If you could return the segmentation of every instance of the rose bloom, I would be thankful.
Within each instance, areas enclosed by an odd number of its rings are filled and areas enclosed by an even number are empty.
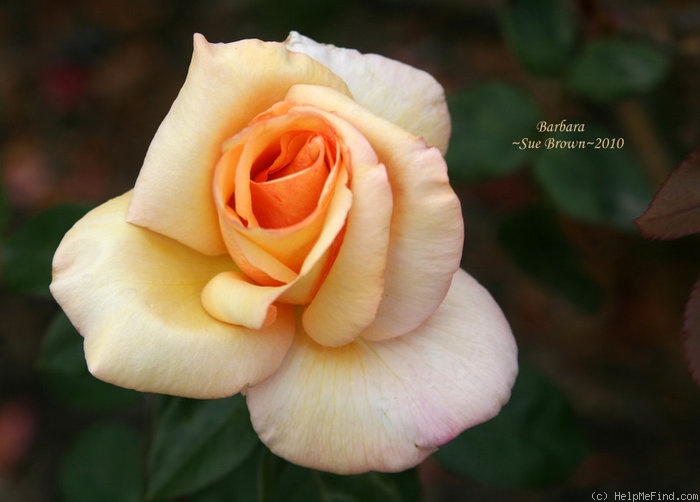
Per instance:
[[[413,466],[467,428],[494,417],[508,398],[517,372],[516,347],[508,324],[493,298],[459,266],[464,236],[460,202],[449,185],[444,157],[451,131],[443,88],[427,73],[385,57],[317,43],[293,31],[283,44],[248,40],[212,45],[197,33],[192,61],[185,83],[154,137],[133,190],[107,202],[87,214],[65,236],[54,257],[51,292],[83,337],[88,369],[99,379],[136,390],[205,399],[245,394],[254,429],[272,452],[297,464],[338,473],[402,470]]]

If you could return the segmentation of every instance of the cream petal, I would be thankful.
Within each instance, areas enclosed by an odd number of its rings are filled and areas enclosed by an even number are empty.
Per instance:
[[[128,214],[128,220],[174,239],[207,255],[225,254],[226,249],[219,231],[217,214],[211,194],[213,170],[220,155],[222,142],[244,128],[249,121],[283,97],[290,86],[297,83],[313,83],[334,88],[347,93],[345,83],[323,66],[305,55],[288,51],[283,44],[248,40],[225,44],[209,44],[201,34],[194,37],[194,53],[186,81],[151,143],[135,186],[133,199]]]
[[[382,342],[366,342],[361,339],[340,348],[321,347],[299,333],[279,370],[271,377],[246,392],[253,425],[261,439],[274,453],[303,466],[344,474],[368,471],[399,471],[413,466],[466,429],[492,418],[508,399],[517,371],[517,349],[509,326],[500,309],[486,290],[462,269],[455,274],[449,293],[441,306],[425,324],[405,336]]]
[[[215,318],[223,322],[243,326],[257,330],[274,322],[277,310],[273,303],[285,288],[260,286],[249,282],[244,274],[233,271],[227,271],[218,274],[208,282],[201,293],[202,303],[206,311]]]
[[[373,321],[384,290],[384,271],[386,266],[391,206],[391,195],[384,170],[372,169],[365,173],[353,172],[353,205],[350,210],[342,245],[332,266],[312,301],[305,310],[302,318],[304,327],[313,339],[326,346],[338,346],[352,341]]]
[[[222,234],[226,240],[228,249],[230,254],[249,276],[263,283],[262,277],[256,277],[258,272],[278,283],[287,283],[292,281],[297,277],[297,273],[291,269],[257,243],[252,241],[245,235],[237,231],[227,214],[220,215]]]
[[[259,331],[222,323],[209,316],[201,305],[200,294],[206,283],[217,274],[234,266],[229,257],[208,257],[163,236],[123,221],[132,195],[127,193],[100,206],[89,213],[67,233],[54,256],[51,292],[85,340],[84,345],[89,369],[96,377],[114,384],[142,391],[164,393],[196,398],[216,398],[232,395],[264,379],[276,370],[292,342],[295,326],[292,309],[283,306],[278,308],[275,323]]]
[[[367,138],[386,168],[393,195],[393,211],[383,299],[377,311],[375,321],[361,336],[371,340],[378,340],[398,336],[418,327],[439,305],[447,292],[452,277],[460,263],[464,233],[460,202],[449,184],[446,165],[440,153],[435,148],[428,148],[422,140],[366,110],[349,99],[329,89],[316,86],[299,85],[291,88],[286,98],[305,103],[310,103],[337,114],[349,121]]]
[[[386,165],[401,166],[397,169],[388,169],[390,180],[395,196],[395,209],[392,219],[392,228],[385,280],[386,284],[383,300],[378,309],[374,322],[361,336],[371,340],[381,340],[400,335],[417,327],[437,308],[447,292],[451,276],[460,264],[464,235],[464,229],[460,201],[450,187],[446,174],[444,161],[436,149],[427,149],[419,142],[411,142]]]
[[[304,312],[302,319],[304,328],[310,337],[324,346],[339,346],[354,340],[374,319],[384,291],[384,276],[387,263],[392,207],[392,193],[384,166],[378,162],[375,153],[362,135],[347,122],[331,114],[325,114],[350,152],[352,204],[348,216],[342,243],[334,262],[315,296]]]
[[[307,54],[332,70],[346,82],[355,100],[364,107],[415,134],[423,137],[429,145],[437,147],[443,154],[447,149],[451,129],[450,118],[442,86],[428,73],[398,61],[374,54],[363,54],[353,49],[340,48],[327,44],[321,44],[296,32],[291,32],[285,43],[290,50]]]

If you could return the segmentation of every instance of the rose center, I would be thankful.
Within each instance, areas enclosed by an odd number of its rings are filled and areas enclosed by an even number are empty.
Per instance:
[[[347,163],[348,153],[342,139],[329,122],[312,108],[289,102],[280,102],[258,116],[243,130],[222,144],[222,155],[215,168],[213,194],[219,218],[220,229],[230,255],[245,274],[259,284],[280,285],[294,280],[325,229],[329,211],[342,211],[350,178]],[[295,296],[295,301],[309,293],[323,271],[321,266],[304,286],[306,293]],[[329,250],[314,260],[331,262],[336,252]]]
[[[312,131],[286,132],[261,153],[252,166],[250,188],[252,210],[260,226],[266,228],[283,228],[299,222],[312,213],[317,204],[330,170],[324,137]]]

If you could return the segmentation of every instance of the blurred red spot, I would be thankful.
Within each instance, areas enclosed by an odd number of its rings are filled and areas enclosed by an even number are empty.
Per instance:
[[[88,86],[86,73],[85,69],[78,65],[71,63],[61,63],[50,68],[45,72],[42,85],[45,96],[50,105],[55,108],[64,111],[70,111],[82,104],[86,95]]]
[[[12,471],[26,456],[36,432],[37,426],[37,419],[36,414],[31,405],[21,400],[11,400],[0,405],[0,473],[6,474]]]

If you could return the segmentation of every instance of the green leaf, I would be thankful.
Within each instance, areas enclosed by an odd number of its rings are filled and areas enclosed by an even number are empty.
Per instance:
[[[515,144],[523,138],[536,136],[536,126],[541,114],[533,99],[518,87],[503,82],[490,82],[475,87],[463,93],[450,96],[448,102],[452,117],[452,139],[446,157],[451,176],[456,179],[467,180],[483,179],[506,175],[515,171],[534,155],[531,149],[519,150]]]
[[[141,467],[143,450],[140,436],[132,429],[124,425],[107,423],[95,425],[83,431],[70,447],[61,463],[59,473],[59,484],[63,499],[67,502],[138,502],[142,500],[143,475]]]
[[[663,80],[669,68],[669,60],[665,53],[650,43],[645,41],[620,38],[608,38],[594,41],[587,45],[572,67],[567,83],[571,90],[595,101],[602,102],[610,102],[629,95],[649,92]]]
[[[319,492],[320,492],[319,501],[330,500],[363,502],[368,501],[387,502],[418,501],[420,492],[414,470],[392,475],[384,473],[372,472],[357,475],[343,476],[326,473],[314,472],[318,480]],[[407,483],[414,487],[412,491],[402,484]]]
[[[47,386],[63,401],[78,409],[99,410],[113,410],[131,405],[142,397],[140,393],[115,386],[101,381],[93,377],[88,371],[83,350],[83,339],[77,332],[63,312],[59,312],[54,318],[49,326],[38,360],[38,366],[42,371]]]
[[[4,278],[7,286],[17,291],[44,297],[50,297],[49,286],[51,280],[51,267],[53,255],[65,233],[70,229],[72,225],[86,213],[88,208],[81,205],[60,205],[47,210],[39,214],[27,223],[6,241],[4,248]]]
[[[262,502],[276,502],[282,500],[293,502],[314,502],[319,499],[321,486],[316,486],[313,471],[288,462],[274,455],[268,451],[263,451],[260,457],[258,476],[259,495],[258,500]]]
[[[323,30],[323,27],[333,25],[333,20],[339,15],[345,11],[345,0],[339,0],[330,1],[324,0],[256,0],[253,4],[253,14],[261,25],[285,35],[291,30],[295,30],[319,40],[328,40],[328,37],[318,37],[319,30]]]
[[[415,469],[395,474],[372,472],[356,475],[338,475],[307,469],[297,466],[266,452],[262,458],[259,485],[263,489],[259,501],[274,502],[282,500],[292,502],[418,502],[420,498],[420,489]]]
[[[503,222],[499,230],[499,240],[510,257],[521,269],[550,290],[563,296],[586,312],[593,312],[600,307],[603,297],[602,289],[583,268],[581,261],[574,248],[569,244],[552,211],[544,208],[530,208],[516,214]]]
[[[252,428],[244,398],[240,394],[230,398],[213,400],[196,400],[172,397],[164,398],[149,458],[150,484],[148,492],[150,498],[172,497],[191,493],[221,478],[243,462],[253,451],[258,442],[257,436]]]
[[[39,357],[38,362],[41,369],[48,372],[71,374],[81,374],[87,369],[83,349],[83,339],[75,329],[65,314],[61,311],[54,316],[48,328]]]
[[[561,73],[569,63],[574,52],[577,38],[577,28],[575,19],[567,3],[559,0],[519,0],[509,4],[503,12],[502,25],[505,39],[511,50],[527,70],[540,75],[555,75]]]
[[[553,148],[546,150],[536,159],[534,173],[537,180],[545,193],[558,209],[569,215],[590,223],[607,225],[627,230],[634,229],[633,220],[643,213],[654,193],[654,189],[638,161],[622,148],[610,149],[594,149],[595,145],[599,138],[615,140],[611,144],[620,145],[624,138],[617,138],[603,130],[593,127],[582,133],[573,133],[559,137],[574,144],[575,148]],[[583,145],[578,142],[588,143]]]
[[[512,392],[512,397],[498,416],[487,422],[466,431],[438,451],[434,456],[450,471],[486,484],[501,487],[538,488],[548,486],[566,479],[584,458],[587,449],[586,442],[571,408],[563,394],[543,376],[521,365],[520,372]]]
[[[254,453],[250,455],[237,467],[230,473],[211,485],[202,490],[191,495],[190,502],[259,502],[263,499],[259,496],[260,486],[258,479],[260,472],[260,457],[265,448],[261,445]],[[292,502],[291,494],[287,494],[284,502]],[[298,502],[305,502],[309,499],[303,499]]]
[[[191,502],[228,502],[232,500],[239,502],[374,502],[419,502],[422,497],[417,474],[415,469],[393,474],[371,472],[359,475],[335,475],[305,468],[286,461],[274,455],[261,444],[256,452],[250,456],[232,472],[219,481],[191,497]]]

